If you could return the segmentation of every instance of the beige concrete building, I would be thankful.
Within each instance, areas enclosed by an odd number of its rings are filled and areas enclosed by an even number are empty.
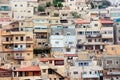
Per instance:
[[[20,62],[24,60],[29,60],[33,59],[33,32],[32,32],[33,30],[31,26],[22,26],[24,25],[24,21],[16,21],[11,23],[3,29],[2,30],[1,34],[2,36],[2,41],[1,39],[2,43],[2,51],[5,55],[6,53],[6,55],[5,59],[8,60],[15,60],[13,61],[17,64],[18,64],[22,63]]]
[[[106,45],[105,48],[105,52],[110,55],[119,55],[120,53],[120,45]]]
[[[34,42],[35,48],[41,48],[48,47],[49,46],[49,42],[50,30],[50,26],[53,25],[60,24],[60,18],[59,17],[55,17],[41,16],[40,17],[36,16],[35,16],[33,20],[34,24]]]
[[[37,9],[38,5],[37,0],[12,0],[8,3],[10,3],[13,15],[13,19],[16,20],[23,20],[28,18],[32,18],[33,16],[37,11]]]

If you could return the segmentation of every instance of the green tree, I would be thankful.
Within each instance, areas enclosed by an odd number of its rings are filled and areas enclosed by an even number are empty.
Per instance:
[[[46,7],[50,7],[51,6],[51,2],[46,2]]]
[[[59,7],[59,9],[63,7],[63,5],[60,1],[57,6]]]
[[[71,15],[75,18],[80,18],[82,16],[76,12],[71,12]]]
[[[59,13],[54,13],[54,17],[58,17],[59,15]]]
[[[57,7],[57,5],[59,1],[57,0],[53,0],[53,3],[54,7]]]
[[[40,6],[39,4],[38,9],[38,11],[41,12],[45,11],[45,7],[44,6]]]
[[[94,4],[91,2],[90,4],[92,9],[94,9]]]

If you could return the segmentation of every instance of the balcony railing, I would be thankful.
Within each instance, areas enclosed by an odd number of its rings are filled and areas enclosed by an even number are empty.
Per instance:
[[[107,72],[107,75],[120,75],[120,72],[116,72],[118,71],[114,72]]]
[[[27,49],[26,48],[13,48],[14,51],[20,51],[18,50],[22,51]]]
[[[24,59],[24,56],[14,56],[14,59]]]
[[[86,38],[100,38],[101,36],[101,34],[96,34],[98,35],[86,35]]]

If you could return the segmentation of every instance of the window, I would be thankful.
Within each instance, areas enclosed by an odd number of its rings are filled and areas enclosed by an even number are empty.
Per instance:
[[[70,48],[66,48],[66,52],[70,52],[72,50]]]
[[[56,65],[64,65],[64,60],[55,60],[54,63]]]
[[[74,72],[72,73],[74,74],[78,74],[78,72],[76,71]]]
[[[48,69],[48,74],[53,74],[53,70],[52,69]]]
[[[17,7],[17,4],[15,4],[15,7]]]
[[[70,32],[67,32],[66,35],[70,35]]]
[[[58,33],[58,32],[54,34],[56,35],[61,35]]]
[[[23,25],[23,22],[21,22],[21,25]]]
[[[110,48],[113,50],[115,50],[115,47]]]
[[[92,42],[92,39],[88,39],[88,42]]]
[[[9,41],[9,39],[10,38],[6,37],[6,41]]]
[[[112,60],[107,60],[107,64],[110,64],[108,65],[112,64]]]
[[[22,46],[24,45],[20,45],[20,48],[24,47]]]
[[[20,38],[20,41],[24,41],[22,40],[24,39],[22,35]]]
[[[31,11],[28,11],[29,14]]]
[[[16,53],[16,56],[18,56],[18,53]]]
[[[58,23],[58,21],[55,22]]]
[[[57,42],[56,40],[55,44],[59,44],[58,40]]]
[[[46,71],[46,69],[41,70],[43,71],[44,74]]]
[[[7,56],[10,56],[10,54],[7,54]]]
[[[31,53],[27,53],[28,57],[30,54]]]
[[[38,45],[41,45],[41,42],[38,42]]]
[[[31,44],[26,44],[26,47],[29,48],[31,47]]]
[[[94,24],[94,26],[98,26],[98,24]]]
[[[16,48],[19,46],[17,45],[13,46]]]
[[[52,60],[49,60],[49,63],[52,64]]]
[[[83,35],[85,33],[83,32],[78,32],[78,34]]]
[[[23,7],[23,5],[19,5],[22,7]]]
[[[96,74],[97,74],[96,70],[95,73]]]
[[[51,19],[49,22],[50,23],[52,23]]]
[[[120,30],[117,31],[120,33]]]
[[[116,61],[116,64],[119,64],[119,61]]]
[[[83,72],[83,74],[88,74],[85,72]]]
[[[92,74],[91,70],[89,73],[90,74]]]
[[[18,40],[18,37],[16,37],[16,40]]]

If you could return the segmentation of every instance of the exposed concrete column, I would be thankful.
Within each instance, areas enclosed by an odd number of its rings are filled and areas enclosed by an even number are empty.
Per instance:
[[[14,72],[12,72],[12,77],[15,77]]]
[[[95,45],[93,45],[93,50],[95,50]]]
[[[85,50],[85,46],[83,46],[83,50]]]
[[[103,47],[104,46],[100,45],[100,49],[103,49]]]
[[[18,71],[17,73],[17,78],[18,76]]]

